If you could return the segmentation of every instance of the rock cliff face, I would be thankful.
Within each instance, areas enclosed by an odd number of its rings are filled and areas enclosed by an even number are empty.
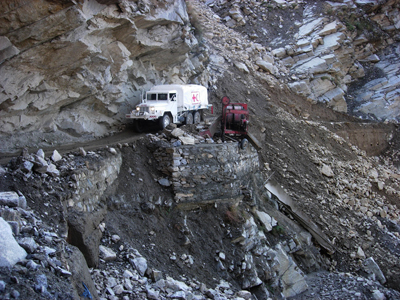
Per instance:
[[[56,132],[56,138],[64,132],[74,136],[89,134],[95,136],[103,136],[116,130],[121,122],[121,117],[131,108],[132,104],[140,100],[141,90],[162,82],[181,82],[194,81],[203,69],[199,56],[195,59],[190,52],[198,46],[198,42],[192,33],[184,1],[115,1],[49,1],[45,0],[21,1],[3,1],[0,5],[0,71],[2,75],[0,81],[1,133],[4,135],[29,133],[33,131]]]
[[[286,83],[293,92],[308,98],[312,102],[322,102],[337,111],[380,120],[399,120],[399,64],[400,59],[399,36],[400,21],[399,12],[399,1],[275,1],[264,2],[248,0],[246,1],[213,1],[211,6],[221,19],[223,24],[241,33],[262,47],[258,59],[253,58],[245,63],[255,64],[262,71],[270,74]]]

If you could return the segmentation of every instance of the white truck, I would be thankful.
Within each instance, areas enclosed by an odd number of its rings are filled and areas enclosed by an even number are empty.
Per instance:
[[[208,96],[207,89],[203,86],[190,84],[188,85],[175,85],[158,85],[153,87],[148,91],[140,104],[130,114],[126,114],[126,118],[134,121],[135,130],[139,132],[143,130],[145,123],[150,121],[158,123],[159,127],[163,129],[171,123],[182,124],[199,124],[203,117],[203,113],[205,109],[209,109],[213,106],[208,104]]]

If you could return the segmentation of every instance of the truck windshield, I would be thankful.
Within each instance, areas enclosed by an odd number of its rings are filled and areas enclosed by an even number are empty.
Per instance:
[[[155,101],[156,100],[168,100],[168,94],[166,93],[147,93],[147,100]]]
[[[158,100],[168,100],[167,95],[167,93],[159,93],[158,96]]]

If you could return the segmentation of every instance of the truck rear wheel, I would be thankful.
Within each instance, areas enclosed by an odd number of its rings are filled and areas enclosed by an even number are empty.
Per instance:
[[[199,124],[201,121],[201,115],[199,111],[196,111],[194,114],[193,120],[194,124]]]
[[[171,119],[169,115],[168,114],[164,114],[164,116],[159,119],[160,124],[159,122],[159,124],[161,129],[162,130],[168,126],[171,122]]]
[[[189,112],[188,111],[186,118],[186,122],[184,122],[188,125],[194,124],[193,123],[193,114]]]

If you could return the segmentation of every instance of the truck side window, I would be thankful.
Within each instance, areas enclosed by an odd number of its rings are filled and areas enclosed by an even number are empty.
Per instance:
[[[176,101],[176,93],[170,93],[169,95],[169,99],[172,101]]]
[[[158,100],[168,100],[168,94],[166,93],[162,93],[158,94]]]

